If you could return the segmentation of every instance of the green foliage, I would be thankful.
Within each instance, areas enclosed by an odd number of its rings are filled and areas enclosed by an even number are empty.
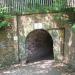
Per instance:
[[[64,11],[66,6],[67,6],[67,4],[66,0],[54,0],[52,1],[54,2],[49,5],[51,6],[45,5],[42,6],[38,1],[32,6],[33,5],[29,2],[25,10],[26,13],[44,13],[53,12]],[[17,11],[16,10],[16,12],[17,12]],[[18,13],[19,13],[19,12],[18,11]]]
[[[0,6],[0,28],[10,26],[11,23],[10,20],[12,17],[11,15],[7,15],[6,13],[6,9],[5,8],[1,8]]]
[[[75,12],[75,8],[69,7],[67,4],[67,0],[53,0],[53,1],[49,6],[47,5],[42,5],[40,4],[42,3],[38,2],[40,0],[37,0],[36,4],[35,2],[32,6],[32,3],[30,1],[26,7],[27,8],[23,11],[26,13],[31,13],[29,14],[34,13],[42,13],[55,12],[66,12],[64,11],[69,12]],[[19,12],[21,10],[18,10],[18,14]],[[67,7],[67,8],[66,9],[66,7]],[[16,10],[16,12],[17,12],[17,11]]]
[[[52,9],[58,11],[63,11],[61,10],[65,9],[67,3],[66,0],[55,0],[55,3],[54,1]]]
[[[73,24],[72,29],[73,32],[75,32],[75,24]]]
[[[40,5],[41,4],[35,3],[34,7],[28,7],[25,9],[25,13],[45,13],[49,12],[49,7],[47,6],[42,6]]]
[[[0,24],[0,28],[2,27],[6,27],[10,24],[6,21],[2,21]]]

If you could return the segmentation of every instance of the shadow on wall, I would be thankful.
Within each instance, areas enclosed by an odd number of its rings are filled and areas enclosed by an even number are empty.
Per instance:
[[[28,61],[36,61],[45,59],[50,58],[48,59],[53,59],[54,58],[53,49],[53,42],[52,38],[48,32],[42,29],[37,29],[35,30],[31,32],[30,32],[26,39],[25,44],[26,44],[27,58]]]

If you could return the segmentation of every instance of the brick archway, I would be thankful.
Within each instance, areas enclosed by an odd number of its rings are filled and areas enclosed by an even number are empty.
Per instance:
[[[53,47],[53,42],[52,38],[49,33],[45,30],[41,29],[38,29],[34,30],[28,34],[28,36],[26,38],[26,49],[28,53],[27,59],[30,61],[34,61],[47,58],[48,57],[52,59],[54,58]]]

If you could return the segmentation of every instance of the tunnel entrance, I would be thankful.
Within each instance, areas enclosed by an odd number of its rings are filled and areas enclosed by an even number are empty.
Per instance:
[[[42,60],[47,59],[53,59],[54,58],[53,49],[53,42],[52,38],[49,33],[45,30],[41,29],[37,29],[35,30],[34,30],[28,34],[27,38],[26,39],[26,50],[28,54],[27,56],[27,60],[30,61],[36,61],[41,60],[44,59]]]

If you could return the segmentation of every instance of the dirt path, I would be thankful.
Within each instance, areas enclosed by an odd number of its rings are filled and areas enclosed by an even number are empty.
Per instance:
[[[4,70],[0,72],[0,75],[75,75],[75,72],[68,71],[67,68],[66,69],[62,63],[58,64],[53,64],[54,62],[54,60],[43,60],[41,61],[40,61],[32,63],[26,64],[28,65],[23,64],[19,64],[11,66],[8,70]],[[64,68],[63,69],[63,67],[64,67]]]

